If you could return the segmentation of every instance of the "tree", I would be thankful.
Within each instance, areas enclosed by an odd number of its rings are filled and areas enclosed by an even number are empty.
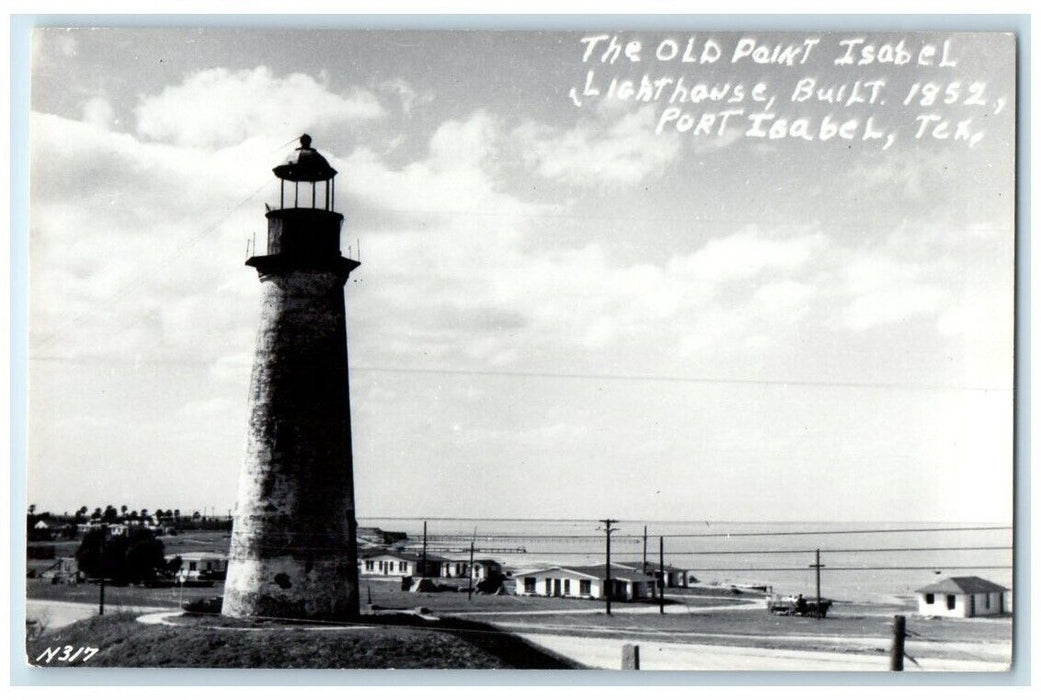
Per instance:
[[[102,516],[103,512],[101,508],[97,507],[93,512],[91,516],[91,520],[100,520]]]
[[[105,578],[121,584],[146,582],[155,580],[158,573],[166,568],[163,542],[157,539],[153,533],[147,530],[137,530],[128,535],[108,537],[106,531],[98,529],[86,534],[76,553],[76,557],[79,568],[90,578]]]
[[[129,543],[125,553],[124,566],[124,580],[131,583],[138,583],[155,580],[159,571],[165,570],[164,543],[146,530],[138,532],[147,533],[150,537],[140,537]]]
[[[121,505],[120,510],[121,515],[125,518],[127,514],[128,510],[128,506],[126,505]]]
[[[101,518],[103,522],[108,523],[114,523],[118,521],[118,513],[115,507],[111,505],[107,505],[105,508]]]
[[[28,508],[28,511],[29,515],[34,515],[37,507],[36,504],[30,504]]]

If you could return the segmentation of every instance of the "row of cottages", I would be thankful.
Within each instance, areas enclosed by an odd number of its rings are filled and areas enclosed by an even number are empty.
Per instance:
[[[409,552],[394,552],[382,550],[373,550],[358,553],[359,574],[363,576],[392,577],[439,577],[444,560],[436,555],[428,553],[425,557]]]
[[[540,570],[515,573],[515,594],[528,596],[573,597],[600,599],[605,598],[605,565],[596,566],[557,566]],[[655,589],[655,579],[637,569],[612,565],[610,570],[611,586],[610,596],[612,600],[631,600],[650,597]]]
[[[946,578],[917,590],[918,596],[918,611],[920,615],[961,618],[1004,614],[1011,612],[1010,590],[1000,585],[976,576]],[[1009,598],[1006,602],[1006,594]]]
[[[359,551],[359,573],[364,576],[403,577],[466,578],[470,576],[470,559],[450,559],[429,553],[425,556],[412,552],[405,552],[381,550]],[[493,559],[479,559],[473,561],[473,578],[481,579],[502,573],[502,565]]]

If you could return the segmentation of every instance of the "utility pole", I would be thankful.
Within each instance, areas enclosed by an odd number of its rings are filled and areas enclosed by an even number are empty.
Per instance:
[[[819,548],[815,550],[815,563],[810,565],[810,568],[815,569],[816,587],[816,618],[821,620],[821,568],[825,567],[820,562],[820,551]]]
[[[474,585],[474,554],[476,533],[476,529],[475,527],[474,536],[471,541],[470,549],[469,568],[469,577],[468,600],[472,600],[472,596]]]
[[[102,523],[101,532],[100,555],[99,560],[101,577],[100,578],[99,601],[99,615],[104,616],[105,588],[105,576],[106,572],[105,559],[105,540],[107,532],[107,526]]]
[[[660,576],[659,603],[660,614],[664,615],[664,589],[666,581],[665,582],[664,559],[664,538],[662,535],[659,539],[659,560]]]
[[[427,577],[427,521],[424,521],[422,555],[422,565],[421,577]]]
[[[906,618],[902,615],[895,615],[893,625],[893,639],[890,658],[890,671],[904,671],[903,661],[905,650]]]
[[[643,529],[643,556],[641,562],[642,573],[646,574],[647,572],[648,561],[647,558],[647,538],[648,536],[646,524]]]
[[[615,530],[611,526],[618,521],[611,519],[604,519],[600,521],[604,524],[604,528],[606,540],[605,586],[606,615],[611,615],[611,606],[612,584],[610,563],[611,543],[611,533]]]

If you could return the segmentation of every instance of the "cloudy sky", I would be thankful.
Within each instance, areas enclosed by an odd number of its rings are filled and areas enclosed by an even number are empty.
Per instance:
[[[642,31],[623,35],[643,45],[640,63],[583,61],[582,34],[140,29],[36,31],[32,42],[29,499],[43,511],[122,503],[138,508],[232,509],[245,444],[247,395],[261,285],[245,265],[247,240],[265,233],[264,204],[278,202],[272,171],[305,130],[339,171],[336,205],[346,216],[342,248],[361,249],[362,266],[347,285],[356,491],[360,516],[386,516],[1007,521],[1011,519],[1014,47],[1008,36],[906,36],[912,54],[948,39],[954,66],[835,65],[839,35],[756,35],[768,47],[821,39],[806,63],[789,66],[730,60],[742,35]],[[813,139],[751,137],[740,119],[711,136],[659,125],[668,104],[606,98],[609,80],[646,76],[712,84],[768,85],[778,117],[805,119]],[[885,104],[791,103],[793,88],[806,77],[821,85],[885,79]],[[654,48],[670,37],[682,49],[691,35],[719,43],[724,56],[713,64],[656,61]],[[893,142],[817,138],[823,118],[874,120]],[[959,88],[924,106],[906,95],[925,82]],[[917,139],[917,115],[951,118],[951,139],[930,129]],[[953,140],[954,122],[971,118],[972,144]],[[695,116],[734,105],[708,102],[682,106]],[[601,96],[581,96],[591,69]]]

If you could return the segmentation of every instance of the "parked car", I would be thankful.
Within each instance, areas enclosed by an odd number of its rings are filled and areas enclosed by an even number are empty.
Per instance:
[[[807,599],[799,594],[795,596],[788,596],[772,595],[767,600],[767,608],[771,613],[784,616],[818,617],[818,599]],[[828,610],[833,604],[832,600],[821,598],[819,608],[819,618],[825,618]]]

